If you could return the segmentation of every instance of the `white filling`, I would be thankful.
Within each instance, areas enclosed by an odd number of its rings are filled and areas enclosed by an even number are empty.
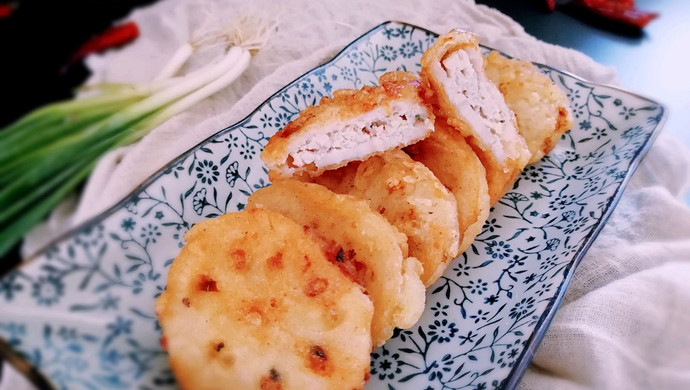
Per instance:
[[[433,68],[434,76],[443,83],[444,89],[462,118],[467,121],[482,142],[484,147],[490,150],[498,162],[502,164],[508,157],[515,158],[512,148],[505,148],[503,143],[513,143],[510,139],[516,131],[512,118],[512,114],[503,101],[503,97],[495,86],[483,76],[483,72],[479,73],[476,69],[483,70],[482,57],[478,50],[460,50],[450,54],[442,61],[443,65],[435,63]]]
[[[324,127],[307,132],[304,136],[295,140],[290,147],[289,155],[292,159],[289,167],[298,168],[312,163],[318,168],[363,158],[372,154],[414,142],[433,130],[433,126],[424,107],[407,102],[397,101],[392,104],[392,113],[388,114],[384,108],[380,107],[350,120],[331,123]]]

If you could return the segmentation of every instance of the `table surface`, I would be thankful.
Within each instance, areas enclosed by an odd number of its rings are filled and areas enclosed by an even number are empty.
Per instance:
[[[685,27],[690,15],[690,2],[679,0],[637,0],[639,9],[660,12],[660,17],[649,24],[642,33],[627,31],[609,23],[603,23],[585,18],[566,6],[553,13],[546,11],[542,0],[477,0],[477,3],[489,5],[508,15],[523,25],[528,33],[544,41],[584,52],[598,62],[616,68],[620,84],[625,88],[659,101],[669,108],[669,117],[663,131],[679,140],[690,148],[690,132],[685,131],[690,123],[690,72],[685,70],[690,48],[690,28]],[[71,30],[66,28],[54,30],[53,39],[62,45],[52,45],[52,58],[69,55],[68,51],[58,53],[57,49],[72,50],[79,45],[78,39],[86,39],[89,35],[74,33],[81,26],[62,19],[63,26],[72,26]],[[78,74],[70,80],[56,82],[51,78],[42,95],[39,89],[34,91],[33,103],[42,104],[53,96],[64,98],[83,76]],[[36,79],[34,58],[29,55],[15,56],[11,44],[8,50],[2,49],[8,58],[19,58],[13,63],[4,62],[4,66],[13,69],[14,81],[22,81],[26,76]],[[111,20],[122,16],[124,6],[151,2],[151,0],[105,1],[115,10]],[[28,105],[21,106],[17,103],[15,112],[12,104],[6,105],[5,119],[18,116],[27,109]],[[2,92],[5,101],[17,91],[12,91],[11,85]],[[16,69],[26,69],[26,75],[16,74]],[[17,29],[0,23],[0,29]],[[94,25],[82,24],[83,28],[95,29]],[[100,21],[106,20],[108,15],[99,15]],[[685,198],[690,205],[690,192]],[[40,74],[37,80],[43,80],[45,75]],[[21,64],[22,57],[28,64]]]

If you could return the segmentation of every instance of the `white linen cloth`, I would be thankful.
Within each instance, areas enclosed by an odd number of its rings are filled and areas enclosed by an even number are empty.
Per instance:
[[[330,59],[349,42],[372,27],[387,20],[399,20],[419,25],[440,33],[456,27],[478,33],[482,43],[523,59],[545,63],[574,73],[596,82],[615,83],[615,70],[598,64],[581,53],[541,42],[525,33],[521,26],[497,11],[468,1],[448,0],[423,3],[407,0],[347,1],[288,1],[279,6],[243,1],[194,1],[168,0],[136,11],[126,19],[137,21],[142,37],[124,49],[89,59],[88,65],[95,72],[90,82],[143,82],[152,79],[180,44],[187,41],[208,14],[230,19],[247,9],[259,10],[276,18],[281,25],[268,46],[255,55],[248,70],[230,87],[162,125],[135,145],[112,152],[101,161],[80,197],[64,204],[53,215],[50,221],[31,232],[25,241],[24,252],[28,254],[56,235],[107,209],[129,193],[140,183],[172,159],[219,130],[242,118],[278,89],[310,69]],[[564,300],[521,384],[521,389],[690,389],[690,210],[681,198],[690,185],[690,154],[678,143],[662,134],[634,176],[611,218],[579,266]]]

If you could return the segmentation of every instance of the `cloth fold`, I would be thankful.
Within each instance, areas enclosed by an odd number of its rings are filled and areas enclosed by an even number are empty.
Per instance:
[[[312,68],[329,60],[356,37],[385,20],[401,20],[443,33],[455,27],[478,33],[482,43],[518,58],[548,64],[596,82],[615,83],[615,70],[596,63],[582,53],[541,42],[525,33],[521,26],[496,10],[467,1],[445,0],[427,4],[406,0],[308,2],[304,0],[288,2],[279,7],[272,3],[237,1],[194,1],[168,0],[134,12],[126,19],[136,21],[142,30],[140,40],[122,50],[90,58],[88,64],[94,73],[89,82],[142,82],[152,79],[179,45],[187,41],[208,18],[232,20],[234,14],[264,12],[274,17],[281,25],[266,47],[254,56],[248,70],[228,88],[159,127],[135,145],[109,153],[99,164],[73,209],[67,203],[45,223],[27,236],[23,251],[28,255],[53,237],[111,207],[168,162],[206,138],[244,117],[278,89]],[[686,309],[690,296],[690,211],[681,199],[690,184],[690,153],[663,133],[637,171],[612,217],[577,269],[567,295],[520,386],[525,389],[605,389],[690,388],[690,310]],[[201,65],[210,54],[198,53],[188,68]]]

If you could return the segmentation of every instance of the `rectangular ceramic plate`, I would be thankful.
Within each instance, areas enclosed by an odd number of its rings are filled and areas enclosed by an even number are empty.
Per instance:
[[[159,342],[160,334],[152,303],[165,287],[167,269],[183,245],[183,235],[195,222],[242,209],[251,192],[268,185],[267,172],[258,156],[269,138],[305,108],[337,89],[375,84],[380,75],[391,70],[419,71],[421,54],[434,42],[437,34],[408,24],[388,21],[355,40],[331,61],[303,75],[273,95],[244,120],[219,132],[172,162],[116,206],[50,246],[32,260],[0,280],[0,352],[14,349],[57,387],[73,389],[133,388],[150,389],[177,387]],[[557,147],[542,161],[526,168],[511,191],[495,206],[471,249],[451,263],[444,277],[428,289],[426,311],[418,324],[409,330],[397,331],[392,339],[372,354],[370,389],[424,389],[513,388],[518,384],[563,297],[575,267],[609,216],[630,176],[660,129],[666,112],[660,104],[620,89],[593,84],[569,74],[539,64],[539,68],[568,93],[574,113],[575,127],[561,139]]]

